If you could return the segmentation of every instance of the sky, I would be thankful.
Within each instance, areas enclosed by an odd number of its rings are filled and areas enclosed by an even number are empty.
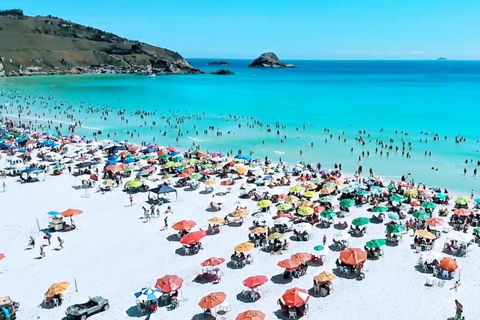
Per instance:
[[[454,60],[459,59],[480,60],[480,0],[294,0],[149,0],[92,0],[70,1],[48,0],[0,0],[0,9],[20,8],[28,15],[52,15],[114,33],[127,38],[137,40],[176,51],[188,58],[231,58],[252,59],[264,52],[273,51],[282,59],[396,60],[405,59],[421,60],[442,57]]]

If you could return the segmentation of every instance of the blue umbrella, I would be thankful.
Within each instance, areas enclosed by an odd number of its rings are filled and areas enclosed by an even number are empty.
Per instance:
[[[55,211],[51,211],[46,214],[48,214],[54,216],[59,215],[62,213]]]
[[[124,160],[123,163],[127,163],[126,164],[134,162],[136,160],[133,158],[128,158]]]
[[[117,155],[113,155],[107,158],[109,159],[107,160],[111,161],[115,161],[120,157]]]
[[[113,165],[117,164],[117,161],[116,161],[110,160],[112,161],[109,161],[105,164],[106,166]]]
[[[399,215],[395,212],[390,212],[388,215],[388,217],[392,220],[399,220]]]
[[[153,301],[157,300],[161,297],[163,293],[158,289],[154,288],[155,289],[149,288],[144,288],[140,291],[134,294],[137,300],[144,301]]]
[[[264,177],[264,180],[273,180],[273,176],[269,175],[268,175]]]

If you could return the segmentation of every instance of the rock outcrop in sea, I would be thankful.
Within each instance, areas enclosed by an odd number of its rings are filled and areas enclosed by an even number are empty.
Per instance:
[[[192,67],[179,53],[163,48],[156,47],[142,42],[130,40],[108,32],[74,23],[63,19],[50,16],[39,16],[33,17],[25,16],[19,11],[0,11],[0,76],[40,75],[55,74],[110,73],[163,74],[181,74],[204,73]]]
[[[213,72],[211,72],[211,74],[218,75],[232,75],[235,73],[227,69],[221,69]]]
[[[222,61],[224,60],[220,61],[213,61],[208,63],[208,65],[216,65],[227,66],[230,64],[226,61]]]
[[[254,67],[275,68],[283,68],[294,67],[294,65],[288,64],[286,64],[280,61],[280,60],[276,54],[272,52],[268,52],[262,54],[249,65],[249,67]]]

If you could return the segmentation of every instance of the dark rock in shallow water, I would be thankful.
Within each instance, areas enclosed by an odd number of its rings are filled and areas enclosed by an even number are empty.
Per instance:
[[[278,57],[277,55],[272,52],[268,52],[262,54],[249,65],[249,67],[253,67],[274,68],[283,68],[294,67],[294,65],[288,65],[284,63],[282,63]]]
[[[226,61],[212,61],[214,62],[209,62],[208,65],[219,65],[226,66],[230,64]]]
[[[215,71],[210,74],[219,75],[232,75],[235,73],[231,71],[226,69],[222,69]]]

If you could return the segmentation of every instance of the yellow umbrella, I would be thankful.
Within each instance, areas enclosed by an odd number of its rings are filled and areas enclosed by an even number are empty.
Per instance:
[[[264,234],[268,232],[268,230],[266,228],[262,227],[257,227],[250,231],[250,234]]]
[[[254,247],[255,246],[254,243],[249,242],[245,242],[236,246],[234,249],[237,252],[246,252],[251,251]]]
[[[216,182],[216,180],[214,179],[209,179],[205,181],[204,184],[208,186],[210,185],[214,185]]]
[[[59,283],[55,283],[46,291],[45,296],[48,298],[50,298],[65,291],[69,286],[69,283],[67,282],[57,282]]]
[[[104,185],[112,185],[116,182],[115,181],[111,179],[106,179],[108,180],[105,180],[101,183]]]
[[[206,221],[213,223],[222,223],[226,221],[222,218],[218,217],[214,217],[209,219]]]
[[[314,213],[314,209],[310,207],[300,207],[298,211],[298,214],[304,216],[308,216],[313,214]]]
[[[268,235],[268,240],[272,240],[282,238],[284,237],[284,234],[276,232],[277,233],[274,233],[269,236]]]
[[[257,203],[257,207],[261,208],[265,208],[270,206],[271,204],[272,206],[272,201],[268,200],[262,200],[258,202]]]
[[[318,193],[313,191],[308,191],[304,192],[303,196],[308,198],[312,198],[318,196]]]
[[[426,230],[417,230],[415,234],[426,239],[436,239],[436,236],[432,233]]]
[[[292,186],[289,190],[292,192],[300,192],[304,190],[304,187],[299,185],[295,185],[297,186]]]
[[[418,195],[418,191],[415,189],[407,189],[406,191],[405,189],[404,195],[405,197],[412,198],[416,198]]]
[[[325,282],[332,281],[337,279],[337,276],[334,274],[328,271],[323,271],[323,272],[315,276],[314,279],[315,280],[319,282]]]
[[[244,175],[248,172],[248,169],[245,167],[238,167],[234,170],[239,174]]]
[[[244,217],[248,215],[248,209],[239,209],[235,210],[232,214],[232,217]]]

